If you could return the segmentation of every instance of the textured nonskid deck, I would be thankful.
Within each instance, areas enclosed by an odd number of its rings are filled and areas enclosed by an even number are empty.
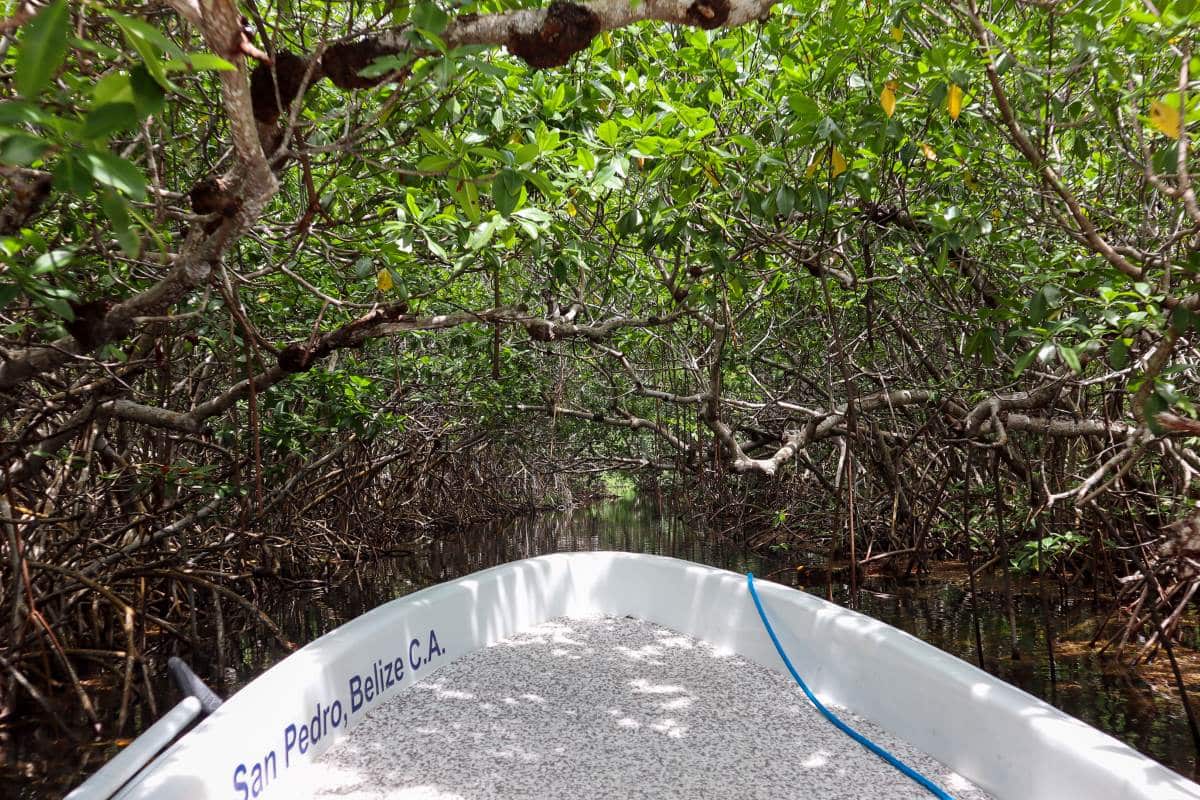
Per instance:
[[[630,618],[557,619],[453,662],[370,714],[310,768],[305,783],[316,797],[362,800],[475,800],[481,798],[635,797],[902,800],[930,797],[927,792],[839,732],[816,712],[790,678],[667,629]],[[988,796],[936,761],[869,722],[843,712],[843,718],[962,800],[982,800]]]

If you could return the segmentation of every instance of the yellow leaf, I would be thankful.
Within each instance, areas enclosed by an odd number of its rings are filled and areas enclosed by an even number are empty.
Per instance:
[[[568,201],[566,208],[567,212],[570,217],[575,217],[577,214],[577,208],[573,202]]]
[[[963,103],[963,90],[957,84],[952,84],[949,89],[947,100],[949,115],[955,122],[959,117]]]
[[[895,112],[896,98],[894,91],[889,83],[882,91],[879,98],[881,106],[890,119]]]
[[[973,190],[978,189],[978,184],[971,172],[967,171],[964,177],[964,183],[968,189]]]
[[[890,34],[892,38],[896,43],[900,43],[903,38],[903,31],[901,27],[897,26],[893,26],[890,30]]]
[[[806,170],[805,175],[806,178],[811,178],[813,176],[820,165],[824,160],[824,154],[823,151],[820,155],[814,154]]]
[[[384,292],[390,291],[393,287],[393,281],[389,269],[383,269],[378,271],[376,278],[376,285],[379,291]]]
[[[1178,139],[1181,132],[1181,118],[1178,110],[1159,101],[1153,101],[1150,108],[1149,115],[1152,126],[1157,130],[1172,139]]]
[[[847,163],[845,159],[838,148],[834,146],[831,151],[832,175],[835,178],[847,170]]]
[[[712,185],[717,188],[721,187],[720,181],[714,169],[711,165],[704,165],[703,170],[704,174]]]
[[[933,161],[938,161],[938,156],[935,150],[927,143],[922,142],[920,145],[923,153],[928,160]]]
[[[805,174],[806,178],[812,178],[819,169],[827,164],[831,166],[831,177],[835,178],[847,170],[847,161],[836,146],[830,146],[815,153],[806,170]]]

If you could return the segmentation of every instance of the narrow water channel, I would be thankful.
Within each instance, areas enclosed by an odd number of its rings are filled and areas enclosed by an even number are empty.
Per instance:
[[[615,501],[568,513],[546,514],[442,536],[414,549],[413,554],[365,562],[356,568],[339,570],[334,580],[306,582],[271,590],[263,605],[290,639],[303,644],[390,599],[485,568],[532,556],[561,551],[613,550],[674,556],[740,572],[752,571],[846,605],[850,601],[848,585],[829,581],[824,568],[788,551],[760,557],[736,543],[689,529],[640,503]],[[1052,681],[1041,621],[1041,605],[1034,586],[1018,582],[1016,600],[1021,661],[1009,658],[1009,632],[998,585],[983,581],[978,605],[987,670],[1110,734],[1185,775],[1192,775],[1194,756],[1183,711],[1172,690],[1063,642],[1056,657],[1056,680]],[[946,567],[919,585],[900,586],[883,578],[865,580],[857,596],[857,609],[913,634],[972,663],[977,661],[964,573]],[[114,753],[121,743],[103,742],[78,747],[67,745],[50,724],[40,724],[16,728],[0,741],[0,798],[29,799],[59,796]],[[232,693],[287,653],[260,627],[226,634],[224,648],[189,655],[190,663],[222,694]],[[1073,595],[1054,592],[1049,597],[1051,621],[1057,636],[1083,641],[1104,609],[1091,594]],[[175,692],[164,680],[154,688],[163,702],[174,702]],[[137,719],[138,730],[154,720]]]

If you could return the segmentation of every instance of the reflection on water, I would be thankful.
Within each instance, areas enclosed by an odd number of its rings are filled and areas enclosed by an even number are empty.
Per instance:
[[[569,513],[540,515],[445,535],[416,548],[415,555],[378,560],[342,570],[320,588],[270,589],[263,603],[290,638],[303,644],[384,602],[427,586],[499,564],[553,552],[612,550],[666,555],[742,572],[750,571],[846,603],[849,588],[840,582],[829,585],[825,567],[803,562],[795,552],[759,557],[733,541],[683,527],[638,503],[612,502]],[[1089,654],[1057,655],[1057,682],[1051,682],[1042,629],[1040,600],[1031,588],[1016,595],[1019,642],[1026,657],[1018,662],[1008,658],[1008,628],[998,587],[982,585],[978,602],[987,670],[1107,732],[1182,773],[1191,775],[1193,756],[1185,718],[1176,698]],[[902,588],[878,579],[865,581],[856,603],[859,610],[909,632],[972,663],[976,662],[969,601],[961,578],[953,577]],[[61,795],[61,787],[71,785],[112,753],[111,745],[86,749],[82,770],[79,751],[70,752],[47,724],[0,747],[0,797],[30,798]],[[182,654],[223,695],[236,690],[286,654],[260,627],[230,638],[224,659],[215,652]],[[1049,601],[1055,631],[1082,631],[1099,615],[1090,598],[1052,594]],[[164,680],[156,689],[161,698],[176,697]],[[153,721],[140,719],[139,730]]]

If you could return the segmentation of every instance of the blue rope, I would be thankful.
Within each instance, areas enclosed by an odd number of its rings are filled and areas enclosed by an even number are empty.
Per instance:
[[[753,573],[747,573],[747,584],[760,618],[781,659],[796,682],[819,712],[835,726],[852,739],[879,757],[933,794],[939,800],[955,800],[929,779],[906,764],[886,750],[852,728],[823,705],[804,682],[789,658],[769,621],[755,586]]]

